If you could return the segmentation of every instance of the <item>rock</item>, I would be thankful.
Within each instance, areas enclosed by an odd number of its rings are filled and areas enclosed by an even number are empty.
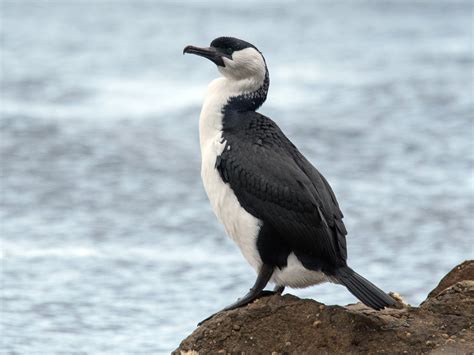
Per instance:
[[[374,311],[359,303],[345,307],[335,306],[326,306],[313,300],[303,299],[287,294],[283,296],[275,295],[262,298],[248,306],[220,314],[207,321],[184,340],[174,354],[244,353],[267,353],[271,354],[316,353],[344,354],[349,353],[428,353],[432,354],[465,353],[474,351],[474,282],[471,274],[465,270],[472,270],[473,261],[468,261],[453,269],[440,283],[420,307],[412,307],[401,304],[396,308]]]
[[[449,287],[433,297],[429,298],[420,305],[420,309],[429,310],[432,312],[441,314],[462,316],[466,314],[474,314],[474,281],[460,281]]]
[[[469,280],[474,281],[474,260],[467,260],[462,263],[454,268],[441,280],[436,288],[432,290],[428,296],[428,299],[438,294],[447,288],[460,281]]]

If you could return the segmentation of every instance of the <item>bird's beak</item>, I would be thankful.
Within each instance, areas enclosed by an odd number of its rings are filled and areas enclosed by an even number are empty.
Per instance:
[[[189,45],[184,48],[183,53],[183,54],[188,53],[193,54],[204,57],[210,60],[219,66],[225,67],[225,64],[223,60],[223,57],[228,57],[228,55],[218,51],[216,48],[212,47],[205,47],[205,48]]]

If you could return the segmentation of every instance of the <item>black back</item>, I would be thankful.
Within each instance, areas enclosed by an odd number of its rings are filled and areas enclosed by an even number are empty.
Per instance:
[[[226,144],[222,154],[216,159],[216,166],[223,181],[229,184],[244,209],[263,222],[257,241],[257,246],[263,262],[280,267],[286,266],[288,254],[294,252],[305,267],[315,270],[322,270],[328,273],[340,266],[344,266],[347,257],[345,236],[347,232],[342,221],[343,215],[339,208],[335,195],[326,180],[296,148],[272,120],[252,110],[245,111],[234,109],[234,103],[245,98],[229,100],[229,105],[224,109],[223,132],[223,140]]]
[[[216,167],[223,181],[229,184],[242,207],[248,212],[263,222],[257,240],[257,247],[263,262],[275,266],[282,267],[286,265],[288,256],[293,251],[305,267],[330,273],[340,266],[346,265],[347,254],[345,237],[347,232],[342,221],[343,215],[339,208],[335,195],[326,180],[298,150],[271,119],[255,112],[265,101],[269,85],[269,75],[267,67],[264,81],[259,89],[229,99],[223,110],[223,129],[222,138],[226,146],[216,161]],[[234,51],[251,47],[257,50],[252,44],[233,37],[218,37],[210,45],[231,56]]]

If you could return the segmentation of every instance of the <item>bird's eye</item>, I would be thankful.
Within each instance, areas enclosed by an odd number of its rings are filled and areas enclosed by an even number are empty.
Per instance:
[[[225,54],[231,55],[233,53],[233,49],[229,47],[227,48],[223,48],[222,52],[223,51]]]

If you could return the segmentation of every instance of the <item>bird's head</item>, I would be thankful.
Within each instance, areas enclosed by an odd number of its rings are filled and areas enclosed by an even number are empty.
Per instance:
[[[184,48],[183,54],[187,53],[194,54],[207,58],[217,65],[218,69],[224,77],[233,80],[238,80],[247,79],[259,81],[263,81],[267,73],[265,60],[261,52],[253,45],[245,41],[231,37],[220,37],[213,40],[209,47],[197,47],[189,45]]]

